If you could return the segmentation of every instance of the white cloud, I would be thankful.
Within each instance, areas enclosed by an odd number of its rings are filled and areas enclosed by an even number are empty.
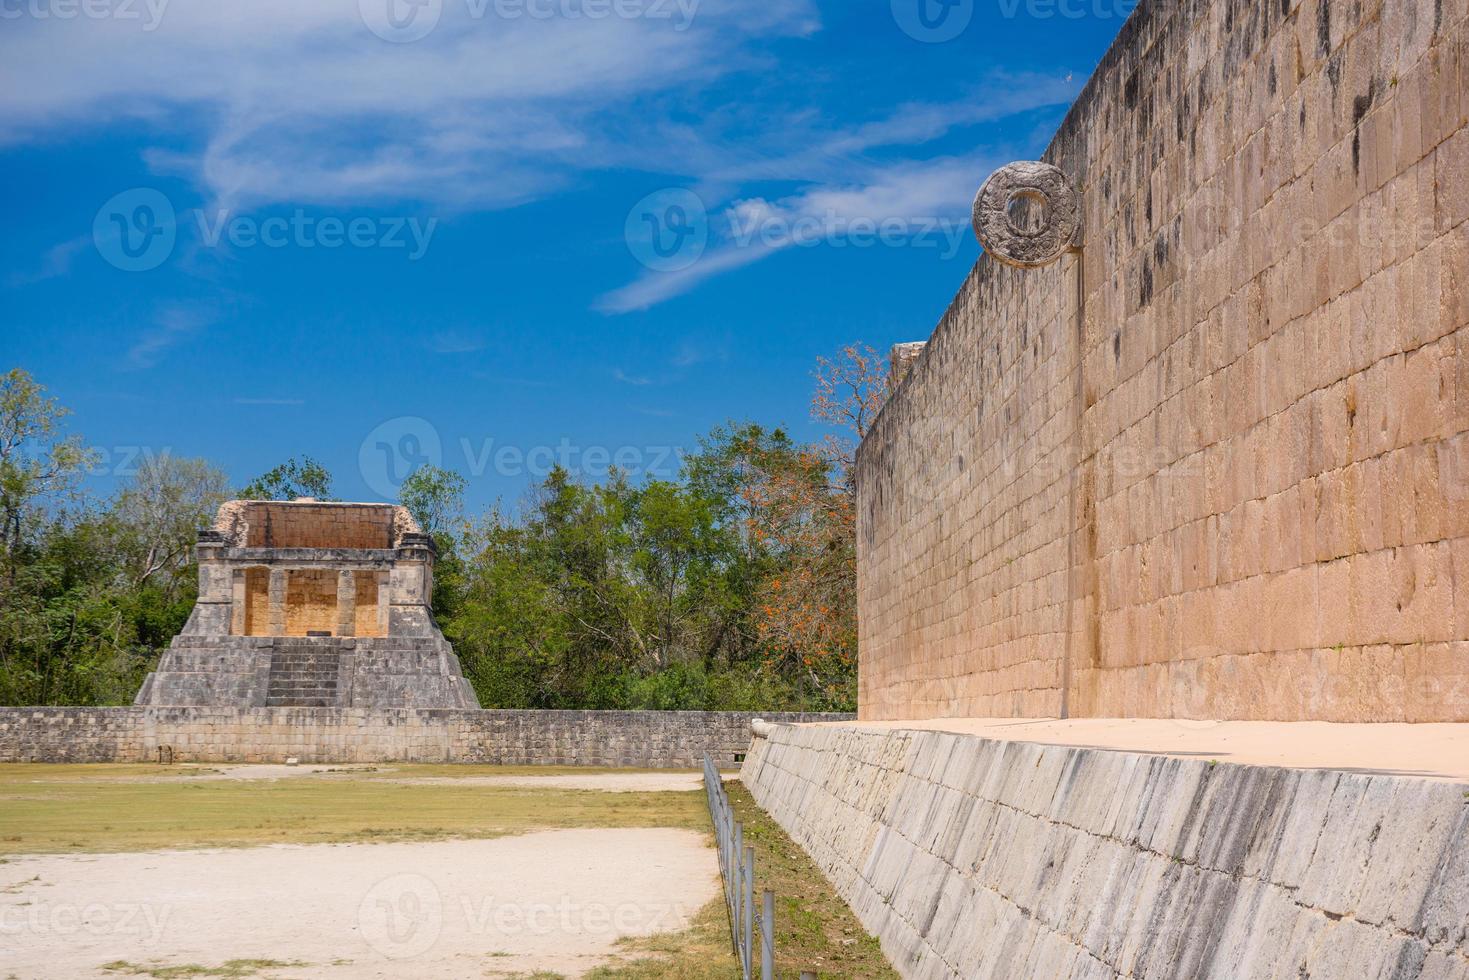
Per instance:
[[[689,291],[705,281],[799,245],[843,242],[860,247],[879,245],[883,228],[891,229],[891,241],[952,253],[968,235],[968,211],[980,183],[1001,159],[997,156],[896,163],[864,174],[865,182],[853,185],[819,185],[773,202],[758,198],[732,202],[724,214],[728,234],[721,246],[706,253],[693,265],[675,272],[645,271],[639,278],[600,297],[595,307],[603,313],[616,314],[644,310]]]
[[[279,201],[302,203],[412,199],[473,207],[509,205],[548,192],[597,160],[602,126],[637,125],[637,98],[664,92],[678,92],[749,64],[744,48],[751,39],[801,35],[815,29],[811,0],[766,0],[756,8],[737,0],[702,0],[684,31],[676,18],[496,17],[494,3],[446,0],[437,30],[413,44],[391,44],[370,33],[354,0],[172,0],[155,31],[118,19],[7,19],[6,58],[0,66],[0,143],[22,141],[71,129],[143,121],[165,129],[197,131],[196,148],[153,152],[152,164],[193,176],[216,206],[243,208]]]
[[[141,19],[6,19],[5,58],[0,64],[0,146],[106,127],[138,127],[167,136],[145,154],[153,171],[193,180],[210,209],[246,210],[274,203],[369,205],[410,201],[463,210],[512,206],[551,194],[594,171],[622,169],[664,174],[671,183],[691,186],[723,216],[790,222],[866,217],[961,220],[989,162],[978,158],[926,160],[925,145],[958,131],[1071,100],[1079,85],[1068,77],[991,74],[952,102],[907,104],[856,124],[840,125],[798,85],[748,104],[713,87],[738,73],[772,65],[768,42],[807,36],[820,28],[815,0],[699,0],[685,30],[676,18],[496,17],[496,0],[444,0],[437,29],[416,43],[390,44],[368,30],[358,0],[152,0]],[[644,309],[790,247],[778,241],[740,244],[725,234],[692,268],[647,274],[599,298],[596,307],[610,314]],[[48,256],[43,274],[64,274],[72,251]],[[785,196],[750,194],[755,182],[789,183]],[[166,330],[142,346],[139,359],[149,360],[151,345],[177,343]],[[452,337],[430,350],[465,351]],[[144,29],[154,10],[162,14],[153,30]],[[579,11],[581,0],[557,0]]]
[[[27,285],[66,275],[70,270],[74,260],[79,253],[92,244],[92,236],[81,236],[56,244],[46,251],[39,266],[30,272],[16,272],[7,277],[7,283],[12,286]]]
[[[428,338],[425,345],[430,352],[441,354],[462,354],[475,352],[486,348],[486,342],[480,334],[452,329],[439,330]]]
[[[961,100],[943,104],[909,104],[879,120],[844,129],[813,131],[801,120],[787,120],[778,128],[793,151],[761,154],[739,144],[720,145],[685,134],[677,153],[702,175],[701,195],[707,203],[724,197],[729,202],[710,217],[722,218],[726,237],[691,266],[674,272],[644,271],[637,279],[600,297],[594,307],[608,315],[640,311],[686,293],[711,278],[768,258],[797,244],[855,240],[853,222],[906,227],[890,237],[954,252],[966,233],[972,199],[988,173],[1014,156],[995,152],[923,160],[871,161],[871,152],[896,146],[909,152],[954,130],[1070,102],[1079,87],[1070,77],[991,74],[980,90]],[[782,181],[805,185],[801,190],[776,200],[737,197],[739,187],[753,180]]]
[[[650,378],[643,376],[630,376],[620,368],[615,368],[613,374],[614,379],[621,383],[633,386],[647,386],[654,383]]]
[[[727,361],[729,357],[726,341],[712,347],[686,340],[680,343],[677,351],[671,360],[672,366],[680,369],[692,367],[710,361]]]
[[[126,370],[141,370],[153,367],[168,351],[203,329],[215,318],[212,312],[200,306],[181,304],[172,304],[160,308],[155,314],[153,324],[142,332],[127,352],[122,367]]]
[[[757,243],[745,248],[732,247],[716,253],[706,255],[693,265],[675,272],[647,272],[636,280],[599,298],[595,305],[597,311],[612,314],[644,310],[689,291],[708,278],[745,266],[774,254],[774,250]]]

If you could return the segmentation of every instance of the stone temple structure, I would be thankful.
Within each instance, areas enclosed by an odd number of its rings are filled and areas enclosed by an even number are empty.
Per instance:
[[[404,508],[382,504],[331,503],[302,499],[291,502],[233,501],[222,505],[213,528],[199,532],[199,598],[188,623],[144,684],[135,704],[156,706],[399,708],[478,708],[478,701],[451,647],[438,628],[430,610],[435,548]]]

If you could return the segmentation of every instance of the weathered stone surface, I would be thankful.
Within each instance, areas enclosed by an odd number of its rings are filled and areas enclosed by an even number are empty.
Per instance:
[[[220,507],[214,527],[199,534],[199,600],[185,628],[144,683],[134,703],[155,706],[474,708],[479,701],[430,611],[434,546],[403,508],[390,505],[300,502],[231,501]]]
[[[890,390],[897,388],[906,377],[913,364],[922,353],[926,342],[909,342],[895,345],[891,349],[889,357],[889,370],[888,385]]]
[[[750,744],[751,712],[617,712],[330,708],[138,707],[112,708],[0,708],[0,762],[158,762],[161,753],[176,762],[281,762],[295,756],[303,763],[400,762],[698,768],[706,751],[722,767],[737,763]],[[849,720],[850,714],[761,714],[776,723]]]
[[[998,741],[935,732],[777,725],[752,743],[740,776],[757,800],[816,861],[905,978],[1121,978],[1368,977],[1406,980],[1469,976],[1469,798],[1464,785],[1392,776],[1242,766],[1081,748]]]
[[[973,205],[973,228],[986,254],[1002,263],[1022,268],[1037,268],[1052,263],[1074,245],[1079,223],[1079,198],[1065,174],[1054,165],[1032,161],[1010,163],[996,170],[982,185]],[[1012,210],[1018,211],[1022,220],[1018,220]]]
[[[857,466],[861,713],[871,719],[1069,715],[1351,721],[1469,721],[1469,229],[1464,45],[1469,23],[1464,2],[1297,0],[1282,4],[1145,0],[1126,22],[1042,158],[1068,176],[1081,199],[1082,247],[1049,266],[1021,271],[983,255],[861,445]],[[999,195],[986,220],[1007,228]]]

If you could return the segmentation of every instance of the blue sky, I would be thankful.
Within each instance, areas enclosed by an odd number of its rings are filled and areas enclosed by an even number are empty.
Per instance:
[[[91,484],[105,492],[141,451],[208,457],[241,483],[296,453],[320,458],[347,499],[387,498],[407,466],[426,459],[465,473],[472,506],[514,502],[554,458],[593,478],[611,462],[668,476],[699,434],[730,418],[786,424],[801,438],[820,434],[807,417],[814,358],[857,340],[878,348],[926,337],[979,252],[966,221],[972,194],[995,165],[1037,156],[1129,11],[1125,0],[420,0],[46,0],[0,0],[0,143],[9,233],[0,240],[0,367],[23,366],[75,412],[70,424],[105,460]]]

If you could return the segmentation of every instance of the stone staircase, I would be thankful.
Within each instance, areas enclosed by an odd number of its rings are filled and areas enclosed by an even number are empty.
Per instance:
[[[339,688],[341,656],[337,650],[309,644],[288,644],[272,649],[266,700],[266,705],[272,707],[334,707],[340,704]]]
[[[141,690],[137,703],[158,706],[199,706],[460,709],[479,707],[477,699],[449,643],[441,636],[363,637],[226,637],[177,637]]]

